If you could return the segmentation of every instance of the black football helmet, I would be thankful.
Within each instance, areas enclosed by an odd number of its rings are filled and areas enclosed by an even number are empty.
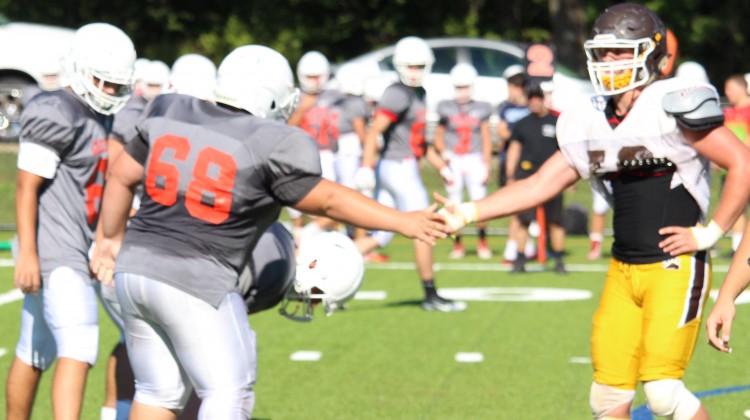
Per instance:
[[[597,18],[592,29],[591,39],[585,42],[584,46],[587,56],[587,64],[591,80],[598,93],[604,95],[615,95],[649,83],[659,76],[660,70],[667,62],[666,27],[658,16],[642,4],[623,3],[608,8]],[[632,50],[634,58],[625,60],[602,61],[610,50]]]

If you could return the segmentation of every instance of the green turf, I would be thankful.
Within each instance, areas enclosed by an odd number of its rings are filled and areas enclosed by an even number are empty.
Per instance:
[[[412,419],[423,418],[459,419],[473,418],[526,419],[556,418],[575,419],[588,418],[588,391],[592,370],[588,363],[571,363],[571,358],[589,358],[590,320],[603,284],[603,273],[575,272],[563,277],[547,271],[513,275],[506,272],[453,270],[446,257],[450,244],[442,243],[436,248],[437,282],[442,288],[477,287],[547,287],[590,290],[592,299],[564,302],[470,302],[467,312],[454,314],[426,313],[417,306],[422,294],[413,269],[395,270],[369,264],[363,290],[386,290],[386,301],[352,301],[348,310],[327,318],[319,310],[313,323],[294,323],[269,310],[250,319],[258,335],[259,365],[255,419],[298,419],[314,417],[332,419]],[[694,392],[749,384],[750,338],[750,307],[739,305],[732,355],[723,355],[707,347],[703,333],[685,380]],[[103,394],[103,369],[105,357],[117,339],[115,328],[102,312],[102,333],[99,362],[89,375],[84,419],[96,419]],[[0,358],[0,377],[6,377],[17,337],[21,301],[0,306],[0,346],[9,353]],[[705,403],[716,419],[737,418],[744,408],[750,408],[748,391],[705,398]],[[35,407],[34,419],[50,419],[49,391],[50,375],[45,375]],[[587,240],[581,237],[570,238],[568,261],[572,264],[584,263]],[[395,261],[410,261],[410,241],[397,237],[389,251]],[[292,362],[289,355],[298,350],[314,350],[324,353],[319,362]],[[456,352],[482,352],[483,363],[458,363],[453,360]],[[0,293],[12,289],[11,268],[0,269]],[[496,270],[501,264],[468,257],[464,262]],[[490,241],[498,252],[505,238],[493,237]],[[716,260],[718,270],[725,268],[729,260],[723,257]],[[640,392],[637,403],[642,404]]]
[[[258,335],[259,365],[255,419],[424,419],[589,419],[588,394],[592,371],[589,363],[572,363],[571,358],[589,358],[590,321],[603,285],[603,272],[573,272],[563,277],[547,271],[513,275],[497,270],[505,238],[496,236],[488,238],[496,256],[492,262],[482,262],[472,254],[476,238],[467,235],[465,242],[469,255],[462,263],[483,265],[487,270],[455,270],[447,258],[451,243],[442,240],[435,249],[438,287],[448,288],[475,287],[545,287],[589,290],[594,296],[587,300],[560,302],[470,302],[467,312],[454,314],[426,313],[417,306],[423,294],[414,269],[384,269],[413,260],[411,242],[398,236],[384,251],[394,263],[390,266],[368,266],[363,290],[386,290],[388,297],[385,301],[352,301],[347,311],[326,318],[319,309],[314,322],[306,324],[292,322],[269,310],[250,319]],[[750,384],[750,305],[739,305],[731,355],[720,354],[706,346],[703,332],[685,380],[691,391],[700,392]],[[101,342],[98,362],[89,375],[83,419],[98,419],[103,394],[104,366],[110,350],[118,339],[116,329],[101,311]],[[6,352],[0,359],[0,399],[4,404],[5,380],[18,336],[21,301],[0,305],[0,348]],[[715,420],[740,418],[742,410],[750,407],[750,392],[744,391],[702,398]],[[14,155],[0,152],[0,225],[13,223]],[[567,238],[567,263],[582,264],[593,270],[607,261],[586,262],[588,239],[580,236]],[[50,419],[50,373],[44,376],[35,405],[34,419]],[[730,248],[727,237],[719,243],[714,289],[718,287],[729,260],[725,256]],[[566,194],[567,202],[590,207],[590,191],[585,182]],[[289,355],[298,350],[314,350],[324,353],[319,362],[292,362]],[[458,363],[453,360],[457,352],[482,352],[483,363]],[[0,268],[0,294],[12,290],[12,268]],[[434,170],[423,169],[429,191],[440,189]],[[0,241],[8,241],[14,232],[0,232]],[[490,226],[507,227],[507,220],[493,221]],[[0,259],[7,262],[11,253],[0,250]],[[644,404],[640,390],[635,405]]]

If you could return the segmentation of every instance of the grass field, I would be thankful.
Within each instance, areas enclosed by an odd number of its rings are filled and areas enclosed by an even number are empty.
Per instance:
[[[308,324],[294,323],[269,310],[250,319],[258,335],[259,375],[255,415],[257,419],[347,418],[378,419],[386,418],[497,419],[588,418],[588,390],[592,371],[588,362],[590,321],[602,288],[604,261],[584,264],[586,238],[571,238],[569,262],[572,272],[565,276],[540,271],[511,276],[501,264],[481,262],[473,256],[460,263],[447,261],[448,244],[438,246],[438,282],[443,289],[496,288],[489,295],[497,301],[470,301],[467,312],[454,314],[428,313],[419,309],[420,287],[410,263],[410,243],[398,237],[388,251],[394,263],[368,266],[363,291],[385,291],[386,300],[352,300],[348,310],[327,318],[319,311],[314,322]],[[743,408],[750,408],[749,391],[729,392],[729,388],[750,385],[750,338],[750,308],[740,304],[731,355],[720,354],[705,345],[703,333],[685,381],[693,392],[717,392],[702,399],[717,419],[740,418]],[[89,378],[84,418],[96,420],[103,393],[103,368],[108,352],[117,340],[115,328],[102,312],[101,348],[99,359]],[[0,305],[0,316],[3,320],[0,330],[0,376],[5,378],[17,339],[21,300]],[[591,293],[589,298],[567,301],[508,301],[519,298],[519,290],[509,288],[553,288],[552,299],[574,289]],[[45,376],[35,408],[34,419],[50,419],[49,394],[50,374]],[[12,268],[1,268],[0,273],[0,294],[12,290]],[[289,360],[297,351],[317,351],[323,354],[318,362]],[[456,353],[481,353],[483,361],[474,363],[456,363]],[[717,271],[725,269],[728,259],[718,258]],[[497,250],[503,241],[493,238]]]
[[[585,260],[589,239],[580,236],[569,238],[567,250],[570,274],[562,276],[530,264],[530,273],[511,275],[497,257],[489,263],[472,256],[475,237],[465,237],[470,256],[460,262],[448,261],[449,243],[443,240],[435,249],[438,286],[447,294],[462,296],[477,288],[484,288],[486,301],[468,300],[469,309],[462,313],[427,313],[419,308],[422,292],[412,262],[411,242],[397,236],[385,251],[392,263],[367,266],[363,291],[386,292],[384,300],[353,300],[347,310],[326,318],[320,309],[312,323],[303,324],[289,321],[273,310],[249,318],[258,336],[259,368],[254,419],[293,419],[314,418],[337,419],[589,419],[588,394],[592,371],[589,359],[590,321],[602,289],[606,259],[592,263]],[[718,353],[707,346],[702,332],[685,381],[689,388],[700,395],[714,419],[738,419],[750,404],[750,305],[739,305],[730,355]],[[4,382],[18,336],[21,300],[13,300],[12,271],[9,252],[0,250],[0,296],[6,298],[0,306],[0,383],[4,405]],[[105,360],[117,339],[116,329],[101,311],[101,340],[99,360],[89,376],[83,419],[97,419],[102,398]],[[51,374],[46,374],[40,387],[33,419],[51,419],[49,398]],[[719,286],[729,261],[725,256],[715,260],[714,290]],[[292,355],[300,351],[321,352],[319,361],[292,361]],[[458,353],[481,354],[481,361],[465,363],[455,361]],[[496,255],[500,254],[506,238],[494,235],[489,241]],[[586,203],[587,186],[582,184],[575,194],[578,201]],[[720,242],[719,253],[724,256],[730,248],[727,237]],[[632,419],[641,420],[652,418],[637,408]],[[0,206],[0,223],[13,221]],[[0,240],[8,240],[13,232],[0,232]],[[635,406],[644,404],[640,390]],[[561,300],[564,295],[577,300]]]

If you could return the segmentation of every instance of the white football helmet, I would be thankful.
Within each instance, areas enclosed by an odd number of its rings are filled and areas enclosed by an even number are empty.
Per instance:
[[[339,91],[343,93],[358,96],[363,96],[365,89],[365,83],[366,75],[362,65],[355,63],[345,63],[336,71],[334,79],[337,81]]]
[[[187,54],[178,58],[172,66],[170,78],[171,90],[176,93],[185,94],[207,100],[213,100],[214,90],[216,86],[216,78],[217,70],[215,65],[211,60],[204,56],[197,54]]]
[[[301,240],[297,257],[296,275],[294,285],[288,292],[280,308],[282,314],[292,319],[300,321],[308,321],[312,319],[312,312],[314,304],[322,301],[327,315],[331,315],[335,310],[343,308],[344,303],[353,298],[363,282],[364,266],[362,256],[351,239],[345,235],[338,232],[326,232],[304,236]],[[290,312],[292,305],[295,309]]]
[[[143,83],[143,97],[149,101],[161,94],[167,92],[170,70],[167,64],[158,60],[152,60],[143,69],[142,73],[140,76]]]
[[[133,82],[134,63],[136,59],[136,53],[132,41],[123,31],[116,27],[105,23],[92,23],[79,28],[76,32],[73,39],[71,49],[66,60],[66,70],[68,74],[68,79],[74,92],[85,100],[91,108],[100,113],[106,115],[114,114],[122,108],[129,99]]]
[[[477,77],[477,71],[471,64],[465,63],[459,63],[452,68],[450,72],[451,81],[456,90],[456,100],[460,103],[465,103],[470,101],[472,96],[474,83]]]
[[[297,76],[299,80],[300,86],[303,91],[310,94],[315,94],[320,93],[330,77],[330,64],[327,58],[321,53],[317,51],[309,51],[302,56],[297,66]]]
[[[708,84],[710,83],[707,73],[704,67],[700,64],[694,61],[686,61],[679,65],[676,70],[675,77],[686,78],[696,82]]]
[[[217,85],[215,91],[215,101],[240,109],[245,110],[258,117],[269,119],[288,119],[297,103],[298,92],[294,87],[294,81],[292,71],[287,60],[279,53],[267,47],[258,45],[245,45],[237,48],[225,57],[218,68],[217,77]]]
[[[430,72],[435,59],[432,49],[428,45],[423,39],[416,37],[410,36],[402,39],[396,44],[393,57],[393,64],[399,74],[401,80],[405,85],[415,87],[422,86],[424,79]]]

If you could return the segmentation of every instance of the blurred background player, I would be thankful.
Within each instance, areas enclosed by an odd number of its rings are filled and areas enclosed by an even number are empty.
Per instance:
[[[515,123],[529,114],[525,89],[527,79],[524,67],[520,65],[510,65],[502,74],[507,83],[508,98],[499,104],[497,112],[499,120],[497,130],[499,141],[499,166],[498,183],[499,187],[506,185],[506,160],[509,141]],[[513,263],[518,255],[518,244],[516,238],[516,232],[519,228],[519,223],[517,215],[509,216],[508,235],[503,255],[503,261]],[[528,241],[523,252],[527,258],[533,258],[536,253],[536,248],[533,241]]]
[[[331,73],[329,60],[319,51],[308,51],[299,60],[296,71],[301,91],[299,103],[288,121],[288,125],[300,127],[314,138],[318,144],[323,177],[333,182],[337,182],[335,155],[338,149],[337,134],[332,115],[332,106],[343,97],[338,90],[326,89]],[[315,221],[305,226],[303,216],[291,209],[289,214],[292,218],[295,229],[295,235],[314,234],[333,228],[335,224],[332,220],[316,218]]]
[[[368,228],[394,230],[432,245],[436,237],[445,237],[441,220],[431,208],[409,213],[400,213],[320,176],[320,161],[314,140],[300,130],[272,120],[287,118],[296,102],[292,72],[284,56],[263,46],[241,46],[230,53],[219,65],[215,104],[185,95],[168,94],[157,97],[144,112],[136,127],[138,133],[114,164],[105,189],[102,210],[102,239],[97,242],[90,269],[107,284],[116,272],[115,286],[124,317],[128,350],[136,381],[136,393],[130,419],[173,419],[182,410],[193,386],[201,402],[202,418],[246,418],[252,415],[257,367],[255,336],[247,321],[245,304],[236,286],[249,254],[263,233],[277,219],[282,206],[293,206],[304,212],[328,216]],[[127,220],[135,186],[143,181],[145,186],[144,200],[135,216]]]
[[[453,67],[450,73],[451,81],[455,89],[455,99],[441,101],[438,105],[439,122],[435,132],[434,147],[448,165],[440,170],[445,186],[448,198],[455,202],[463,202],[464,186],[471,200],[477,200],[486,196],[486,186],[489,176],[492,153],[492,144],[489,121],[492,111],[491,105],[487,102],[472,100],[473,88],[477,73],[472,64],[460,63]],[[486,224],[480,222],[478,230],[477,254],[480,259],[491,259],[492,253],[487,243]],[[455,243],[450,255],[453,260],[465,257],[465,251],[460,234],[456,234],[454,239]]]
[[[699,333],[702,314],[711,286],[711,259],[708,250],[720,239],[746,207],[750,192],[746,179],[750,178],[750,152],[725,125],[717,93],[712,86],[681,78],[661,79],[660,71],[666,61],[665,28],[660,18],[642,4],[622,3],[607,8],[594,22],[591,38],[584,43],[591,81],[596,91],[607,99],[591,108],[582,107],[562,113],[556,126],[560,149],[533,175],[499,190],[478,202],[462,203],[441,211],[455,229],[474,221],[515,213],[539,204],[582,178],[588,178],[613,206],[614,239],[611,262],[599,305],[593,318],[591,351],[594,373],[589,402],[594,419],[628,419],[638,384],[642,382],[648,408],[653,415],[676,419],[706,420],[709,416],[698,398],[685,388],[682,378],[692,356]],[[710,194],[709,161],[728,169],[724,190],[712,218],[708,217]],[[611,192],[604,188],[601,179],[610,179]]]
[[[135,392],[134,379],[128,357],[125,342],[124,326],[114,286],[99,284],[103,305],[108,314],[120,332],[120,339],[111,352],[106,369],[105,396],[101,413],[101,420],[127,419]],[[166,64],[157,60],[145,60],[140,66],[138,77],[142,84],[139,95],[132,95],[124,107],[116,114],[108,140],[108,161],[110,166],[123,151],[127,141],[132,140],[137,134],[135,126],[137,121],[150,101],[166,91],[169,82],[170,70]],[[135,195],[131,208],[130,216],[134,215],[139,207],[143,188],[139,188]]]
[[[748,94],[748,82],[742,74],[734,74],[725,80],[724,89],[725,95],[729,103],[728,107],[724,108],[725,122],[726,126],[747,146],[750,139],[750,94]],[[746,223],[746,219],[744,211],[732,228],[732,234],[731,239],[732,251],[736,251],[742,238]]]
[[[395,207],[402,211],[412,211],[429,205],[427,193],[420,177],[418,162],[425,154],[439,169],[446,165],[431,145],[427,145],[425,139],[425,91],[422,85],[434,62],[433,52],[424,40],[416,37],[405,37],[396,44],[393,58],[400,80],[386,88],[380,100],[372,122],[366,134],[362,164],[357,176],[360,189],[375,187],[375,171],[377,171],[378,189],[387,193],[393,198]],[[434,310],[446,312],[463,311],[466,307],[465,302],[456,302],[439,296],[434,282],[433,259],[433,248],[420,241],[414,241],[414,257],[425,295],[422,306],[425,310]],[[370,242],[357,244],[363,252],[387,245],[394,234],[386,232],[376,232],[369,238]],[[382,134],[384,143],[379,162],[377,156],[377,140]]]
[[[549,110],[545,103],[545,94],[538,84],[527,84],[526,91],[527,104],[530,114],[515,123],[509,142],[507,156],[506,177],[508,184],[530,177],[552,156],[559,151],[556,132],[557,115]],[[548,229],[553,256],[555,260],[555,271],[562,274],[567,273],[563,261],[565,234],[563,223],[563,193],[560,192],[542,204],[545,214],[546,226],[540,223],[540,229]],[[519,225],[516,231],[516,238],[519,248],[524,248],[529,238],[529,225],[536,219],[537,209],[535,208],[518,214]],[[525,264],[526,258],[523,253],[519,253],[514,262],[512,272],[518,273],[525,272]]]
[[[204,100],[213,101],[216,82],[216,65],[209,59],[202,55],[194,53],[190,53],[179,57],[172,65],[169,79],[170,91],[173,92],[193,96]]]
[[[98,347],[98,309],[95,284],[89,273],[87,255],[93,240],[106,169],[107,145],[106,139],[112,123],[112,116],[124,106],[130,96],[135,56],[134,44],[124,32],[110,24],[92,23],[76,30],[66,63],[67,79],[71,84],[69,89],[39,93],[22,114],[16,198],[18,237],[15,284],[24,294],[21,333],[6,384],[7,419],[29,419],[40,376],[57,359],[52,385],[52,407],[55,418],[80,418],[88,369],[96,362]]]

